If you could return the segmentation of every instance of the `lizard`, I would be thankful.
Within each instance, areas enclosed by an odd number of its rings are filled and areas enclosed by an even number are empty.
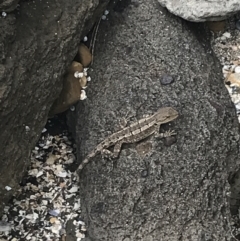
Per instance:
[[[98,144],[94,150],[89,153],[78,167],[76,172],[80,171],[84,168],[86,164],[88,164],[93,157],[100,153],[111,158],[117,158],[121,150],[122,143],[134,143],[142,140],[150,136],[155,133],[161,137],[166,137],[176,135],[176,133],[172,131],[167,131],[169,132],[159,134],[159,129],[162,124],[167,123],[172,121],[178,117],[178,112],[171,107],[162,107],[157,112],[150,116],[139,120],[126,127],[119,131],[114,133],[106,138],[106,139]],[[114,145],[113,153],[107,149]]]

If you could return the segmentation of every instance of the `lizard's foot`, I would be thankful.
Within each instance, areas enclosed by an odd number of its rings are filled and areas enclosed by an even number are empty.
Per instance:
[[[176,132],[172,130],[169,130],[163,133],[156,133],[155,136],[157,138],[164,138],[172,136],[178,134]]]
[[[103,149],[101,152],[102,157],[110,159],[114,158],[113,153],[107,149]]]
[[[115,153],[113,153],[107,149],[103,149],[101,153],[102,157],[104,157],[108,159],[111,163],[111,166],[109,170],[108,169],[108,173],[112,172],[114,168],[113,159],[114,157],[115,159],[114,154]]]

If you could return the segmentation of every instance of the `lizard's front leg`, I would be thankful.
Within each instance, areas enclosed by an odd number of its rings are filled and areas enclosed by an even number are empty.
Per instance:
[[[103,149],[101,154],[106,157],[110,159],[116,158],[118,157],[121,150],[121,147],[123,143],[124,142],[120,141],[118,142],[114,145],[114,149],[112,153],[111,151],[107,149]]]
[[[160,126],[157,126],[155,132],[155,137],[158,138],[164,138],[172,136],[177,134],[175,131],[171,130],[169,130],[163,133],[159,133],[159,130]]]

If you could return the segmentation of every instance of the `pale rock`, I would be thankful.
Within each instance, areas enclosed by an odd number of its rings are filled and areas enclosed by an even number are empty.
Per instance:
[[[240,0],[222,0],[218,1],[204,0],[201,1],[197,0],[157,0],[162,6],[167,8],[170,12],[180,17],[189,21],[197,22],[212,21],[220,21],[226,19],[232,15],[240,11]]]

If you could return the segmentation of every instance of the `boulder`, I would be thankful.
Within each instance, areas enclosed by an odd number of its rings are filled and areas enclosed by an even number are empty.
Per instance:
[[[209,0],[200,0],[202,1],[196,0],[157,0],[161,5],[165,7],[172,13],[180,17],[189,21],[197,22],[212,21],[218,21],[226,19],[240,11],[240,0],[217,0],[213,1]]]
[[[124,117],[130,123],[142,118],[147,114],[151,114],[161,107],[168,106],[174,107],[180,114],[173,122],[161,126],[160,133],[171,129],[177,133],[176,138],[156,139],[153,135],[137,143],[123,145],[119,158],[111,161],[98,155],[92,158],[80,174],[80,185],[82,216],[87,226],[87,241],[106,240],[159,240],[163,241],[174,240],[231,240],[231,220],[229,199],[230,191],[228,177],[240,168],[238,122],[234,107],[224,85],[220,64],[213,55],[207,42],[202,42],[196,37],[205,35],[194,26],[194,31],[187,22],[168,14],[156,1],[146,0],[144,1],[121,1],[110,13],[108,20],[101,23],[95,45],[95,55],[93,69],[87,93],[88,98],[77,105],[76,112],[69,112],[68,121],[75,136],[79,162],[109,135],[122,128],[118,125]]]
[[[1,0],[0,3],[0,13],[1,11],[5,12],[9,12],[13,11],[17,7],[19,0]]]
[[[100,2],[92,0],[82,0],[84,1],[70,0],[68,1],[60,0],[58,1],[22,1],[20,7],[15,11],[10,13],[0,21],[0,111],[0,144],[1,148],[0,157],[1,168],[0,169],[0,213],[5,204],[17,190],[20,182],[30,162],[29,156],[32,149],[35,145],[47,120],[49,110],[54,101],[58,96],[61,90],[63,81],[63,77],[78,51],[79,44],[84,35],[91,29],[95,21],[100,17],[109,0],[104,0]],[[7,185],[11,188],[4,189]]]

